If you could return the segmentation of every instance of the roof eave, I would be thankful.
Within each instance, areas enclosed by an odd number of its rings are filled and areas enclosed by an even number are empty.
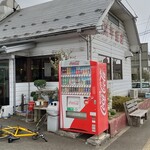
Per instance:
[[[132,15],[130,11],[119,1],[121,0],[116,0],[114,4],[110,10],[111,11],[112,11],[114,15],[116,15],[119,19],[123,21],[125,26],[126,31],[129,41],[130,47],[139,47],[137,50],[138,51],[140,50],[140,40],[136,24],[135,20],[136,22],[137,15],[136,17]],[[118,7],[118,9],[121,9],[121,13],[117,11],[115,11],[114,7]],[[133,52],[135,52],[134,50]]]
[[[102,15],[98,21],[96,26],[99,27],[102,25],[104,19],[108,13],[113,4],[114,4],[115,0],[112,0],[109,4],[109,6],[107,7]],[[98,31],[98,28],[97,29]]]
[[[94,26],[88,26],[83,28],[77,28],[75,29],[69,30],[58,32],[48,33],[40,35],[31,36],[29,37],[15,38],[10,38],[3,41],[0,41],[0,46],[7,45],[9,45],[13,43],[13,44],[18,43],[26,42],[31,41],[36,41],[36,39],[41,39],[39,38],[43,39],[41,38],[56,36],[66,34],[73,33],[77,33],[78,31],[78,29],[82,30],[80,31],[82,32],[88,30],[95,30],[96,28],[96,26],[92,25]]]

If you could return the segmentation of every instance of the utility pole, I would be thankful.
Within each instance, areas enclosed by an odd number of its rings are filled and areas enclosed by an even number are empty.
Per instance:
[[[141,49],[140,47],[139,56],[139,67],[140,81],[140,91],[142,94],[142,64],[141,53]]]

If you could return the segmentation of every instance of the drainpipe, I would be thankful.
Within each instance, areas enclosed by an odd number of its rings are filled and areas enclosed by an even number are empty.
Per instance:
[[[89,57],[91,61],[92,58],[92,48],[91,43],[92,39],[91,41],[91,36],[89,34],[89,41],[88,39],[89,47],[89,52],[90,56]]]
[[[89,52],[91,48],[91,47],[90,44],[91,46],[90,41],[90,36],[89,35],[86,37],[81,34],[81,28],[80,30],[78,29],[77,31],[80,37],[86,41],[87,47],[87,60],[89,60],[90,59]]]
[[[16,90],[16,86],[15,82],[16,84],[15,75],[16,77],[15,69],[15,65],[16,67],[15,62],[15,55],[11,55],[11,58],[13,62],[13,75],[14,73],[13,78],[13,94],[14,92],[13,97],[13,110],[15,113],[16,109],[16,100],[15,97],[16,99],[16,95],[15,88]],[[9,92],[10,92],[10,91],[9,90]]]

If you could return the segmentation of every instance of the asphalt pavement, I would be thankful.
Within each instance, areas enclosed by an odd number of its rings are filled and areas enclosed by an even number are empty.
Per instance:
[[[94,150],[98,148],[96,147],[86,143],[86,136],[82,136],[77,138],[72,138],[61,136],[57,134],[50,132],[46,131],[46,126],[45,124],[42,130],[41,128],[41,131],[44,135],[48,142],[46,142],[41,138],[34,140],[30,137],[23,137],[18,140],[16,140],[13,142],[9,144],[7,139],[0,139],[0,150]],[[17,116],[11,116],[10,118],[6,119],[0,119],[0,124],[4,126],[14,126],[18,125],[22,127],[25,127],[31,130],[34,130],[35,128],[35,123],[29,122],[23,117]]]
[[[150,113],[149,113],[148,117],[148,121],[147,119],[142,126],[138,127],[131,127],[126,130],[122,135],[115,137],[108,142],[106,146],[105,144],[105,150],[150,150]],[[112,141],[114,142],[111,142]]]
[[[128,127],[126,128],[116,136],[107,141],[103,144],[100,146],[94,146],[90,144],[89,145],[86,141],[89,135],[84,135],[80,136],[77,138],[72,138],[61,136],[57,134],[50,132],[46,131],[46,125],[44,125],[42,130],[41,131],[45,136],[48,142],[45,142],[42,138],[35,140],[34,140],[30,137],[23,137],[9,144],[7,139],[0,140],[0,150],[150,150],[150,116],[149,114],[148,119],[141,127]],[[0,119],[0,124],[12,126],[17,125],[33,130],[35,129],[35,123],[29,122],[23,117],[17,116],[11,116],[10,118],[6,119]]]

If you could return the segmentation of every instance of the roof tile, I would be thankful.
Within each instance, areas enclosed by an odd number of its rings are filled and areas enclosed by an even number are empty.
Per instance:
[[[39,35],[44,34],[58,32],[69,30],[71,30],[79,28],[90,27],[91,25],[96,26],[97,23],[102,14],[103,11],[107,8],[110,3],[111,0],[59,0],[55,0],[45,3],[34,6],[22,9],[16,12],[8,17],[2,22],[1,21],[0,29],[1,33],[0,34],[0,42],[5,40],[4,36],[5,37],[9,37],[12,41],[14,37],[14,31],[11,29],[16,29],[15,32],[15,36],[21,37],[21,38],[25,37],[26,39],[26,36],[31,37],[35,35]],[[95,11],[97,12],[101,11],[101,13],[95,13]],[[8,27],[10,28],[3,28],[5,27],[9,26]],[[6,32],[1,32],[4,31]]]

